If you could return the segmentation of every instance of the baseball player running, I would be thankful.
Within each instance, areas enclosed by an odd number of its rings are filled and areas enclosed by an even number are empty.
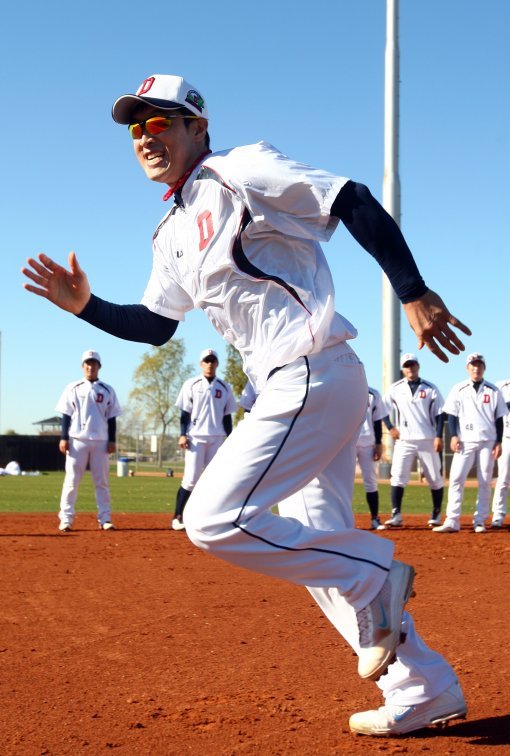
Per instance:
[[[109,454],[114,453],[116,448],[116,417],[120,416],[121,410],[114,389],[109,385],[99,380],[98,375],[101,365],[101,358],[97,351],[87,350],[81,355],[84,378],[67,385],[55,408],[62,413],[62,428],[59,450],[66,455],[65,474],[61,497],[59,517],[60,521],[59,530],[63,532],[71,531],[75,515],[75,506],[79,486],[86,469],[90,468],[95,490],[99,527],[103,530],[112,530],[109,478]]]
[[[498,460],[498,474],[492,502],[492,520],[490,526],[495,529],[502,529],[507,511],[507,505],[508,489],[510,482],[510,414],[507,414],[504,419],[504,429],[502,441],[502,448],[501,455]],[[510,410],[510,380],[505,380],[496,383],[502,395],[508,410]]]
[[[442,409],[443,399],[438,388],[433,384],[420,378],[418,358],[413,354],[407,353],[402,356],[400,364],[404,378],[391,385],[384,399],[388,415],[392,410],[395,415],[395,427],[387,417],[385,422],[395,442],[391,471],[390,489],[392,508],[391,518],[384,523],[388,527],[397,527],[402,525],[401,507],[405,488],[409,481],[412,465],[416,457],[420,461],[424,475],[431,489],[432,501],[432,513],[427,525],[431,527],[441,524],[440,518],[444,486],[441,470],[441,454],[443,447],[443,416]]]
[[[352,508],[356,440],[366,412],[368,390],[363,367],[349,344],[357,330],[335,310],[332,277],[319,242],[328,240],[340,221],[383,267],[398,295],[421,348],[424,344],[441,360],[448,361],[443,349],[455,354],[464,348],[453,327],[469,334],[469,329],[450,313],[439,296],[426,287],[400,230],[364,185],[294,161],[265,142],[210,154],[207,105],[200,91],[178,76],[156,74],[145,79],[135,94],[122,95],[113,106],[113,119],[127,125],[138,161],[148,178],[166,185],[174,203],[157,228],[153,243],[153,269],[141,305],[116,305],[94,296],[74,253],[69,255],[69,271],[44,254],[28,260],[26,288],[110,333],[133,340],[165,343],[191,308],[202,308],[215,327],[242,355],[243,368],[258,394],[254,407],[227,438],[196,484],[183,515],[187,533],[194,544],[231,563],[306,586],[330,620],[356,651],[360,677],[377,681],[386,703],[380,709],[354,714],[349,721],[352,731],[377,735],[407,732],[465,715],[466,705],[455,674],[444,658],[424,645],[405,606],[412,590],[413,568],[393,559],[394,543],[355,527]],[[280,515],[272,513],[278,503]]]
[[[212,459],[225,439],[232,431],[232,414],[237,410],[237,404],[229,384],[215,376],[219,361],[217,353],[211,349],[204,349],[200,355],[200,364],[202,375],[187,380],[183,385],[176,402],[181,411],[181,433],[178,444],[185,452],[184,476],[177,494],[175,511],[171,526],[173,530],[184,530],[183,513],[188,499],[201,474]]]
[[[499,388],[483,379],[486,366],[485,357],[479,353],[468,354],[466,365],[469,378],[455,385],[451,390],[444,405],[444,412],[448,414],[448,419],[451,437],[450,446],[454,453],[451,465],[446,516],[443,524],[433,528],[436,533],[454,533],[460,530],[460,520],[464,487],[469,472],[476,462],[477,467],[478,493],[473,520],[474,533],[482,533],[486,531],[485,522],[489,515],[492,476],[495,460],[500,457],[504,423],[503,419],[508,411]]]
[[[386,411],[379,393],[376,389],[368,387],[368,405],[365,418],[356,445],[356,456],[362,475],[367,502],[371,516],[371,530],[384,530],[385,526],[381,524],[379,516],[379,498],[376,463],[382,458],[382,420],[386,415]]]

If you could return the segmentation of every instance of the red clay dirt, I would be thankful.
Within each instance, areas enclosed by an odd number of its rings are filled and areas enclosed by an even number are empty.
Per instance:
[[[469,707],[468,719],[441,730],[432,727],[410,736],[389,739],[352,735],[347,722],[352,712],[381,705],[377,687],[358,678],[353,654],[302,588],[236,568],[197,550],[182,532],[171,532],[165,515],[116,515],[117,532],[100,532],[92,515],[78,515],[73,533],[58,534],[56,515],[0,515],[0,563],[2,578],[2,605],[0,619],[0,751],[2,755],[122,754],[160,756],[192,754],[210,756],[341,754],[472,754],[489,751],[491,755],[510,754],[510,707],[509,702],[510,534],[509,530],[476,535],[467,527],[454,536],[429,533],[424,516],[407,516],[403,529],[381,534],[397,543],[397,556],[416,565],[416,596],[409,605],[422,635],[428,644],[445,654],[459,675]],[[359,526],[368,526],[367,517],[357,517]]]

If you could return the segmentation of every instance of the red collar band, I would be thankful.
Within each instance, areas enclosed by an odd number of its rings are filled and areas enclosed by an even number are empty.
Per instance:
[[[175,184],[171,185],[167,192],[163,195],[163,201],[166,201],[171,198],[174,193],[183,186],[193,171],[196,167],[206,156],[212,152],[211,150],[205,150],[192,165]]]

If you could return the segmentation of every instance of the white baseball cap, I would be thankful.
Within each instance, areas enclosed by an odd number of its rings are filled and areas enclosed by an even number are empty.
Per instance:
[[[112,107],[112,117],[117,123],[128,124],[132,122],[132,114],[140,104],[150,105],[163,110],[175,110],[183,107],[198,116],[208,120],[208,110],[204,99],[198,90],[180,76],[155,74],[146,78],[142,83],[135,94],[126,94],[118,98]]]
[[[407,362],[414,362],[418,364],[419,364],[419,361],[416,355],[412,353],[407,353],[403,354],[400,360],[400,368],[404,367]]]
[[[96,360],[101,366],[101,360],[100,356],[98,352],[93,350],[86,350],[84,353],[83,351],[81,363],[83,364],[85,361],[90,360]]]
[[[478,361],[482,362],[485,368],[486,364],[485,359],[483,355],[479,353],[471,353],[467,356],[466,361],[466,366],[467,366],[472,363]]]
[[[200,354],[200,362],[202,362],[206,357],[210,357],[210,356],[214,357],[219,363],[218,355],[213,349],[209,348],[208,349],[204,349]]]

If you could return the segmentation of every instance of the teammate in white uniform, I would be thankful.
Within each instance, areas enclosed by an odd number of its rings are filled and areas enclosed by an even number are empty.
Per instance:
[[[71,530],[75,514],[75,506],[79,485],[88,465],[93,479],[98,512],[99,527],[104,530],[114,529],[111,519],[111,509],[109,483],[109,454],[114,453],[116,448],[116,417],[120,415],[121,411],[114,389],[109,385],[99,380],[98,375],[101,365],[100,355],[95,350],[86,350],[82,356],[82,366],[84,378],[69,384],[65,389],[58,402],[56,409],[63,415],[61,439],[59,443],[59,450],[66,455],[65,474],[61,498],[59,517],[60,521],[59,530],[65,532]]]
[[[503,419],[508,410],[499,389],[484,379],[486,363],[484,356],[476,352],[467,356],[466,367],[470,378],[455,385],[451,390],[444,405],[444,412],[448,414],[451,437],[450,447],[454,453],[451,465],[446,516],[443,524],[434,528],[435,533],[454,533],[460,530],[460,520],[464,487],[469,472],[476,462],[477,467],[478,493],[473,520],[474,533],[485,533],[485,522],[489,515],[492,476],[495,460],[501,456],[501,443],[503,432]]]
[[[510,414],[507,414],[504,419],[504,430],[502,442],[502,453],[498,460],[498,474],[492,502],[492,515],[491,528],[499,529],[503,527],[507,509],[508,488],[510,484]],[[507,407],[510,411],[510,379],[495,383],[501,392]]]
[[[181,434],[178,442],[181,449],[185,450],[185,459],[183,480],[177,494],[175,511],[171,526],[173,530],[184,530],[183,513],[188,499],[195,485],[206,467],[210,462],[227,436],[232,432],[232,414],[237,410],[237,404],[229,384],[215,376],[219,361],[217,353],[211,349],[204,349],[200,355],[200,366],[203,374],[188,380],[183,384],[175,405],[181,410]]]
[[[419,377],[419,363],[415,354],[407,353],[402,356],[400,364],[404,378],[391,385],[384,399],[388,414],[393,411],[395,415],[395,427],[387,418],[385,422],[395,442],[391,471],[390,485],[392,508],[392,517],[384,524],[389,527],[402,526],[401,506],[405,487],[409,481],[412,465],[416,457],[420,461],[424,475],[431,489],[432,501],[432,513],[428,523],[430,527],[439,525],[444,487],[440,454],[443,448],[443,416],[442,409],[443,399],[439,390],[435,385]]]
[[[156,230],[153,245],[153,270],[141,305],[114,305],[91,294],[88,279],[71,252],[68,271],[44,254],[28,261],[26,288],[119,337],[164,344],[191,308],[202,308],[216,329],[241,352],[244,369],[259,395],[253,408],[228,437],[195,486],[183,516],[188,536],[196,545],[232,563],[306,586],[331,621],[357,652],[360,677],[377,681],[386,702],[381,709],[352,715],[349,725],[353,731],[378,735],[408,732],[432,723],[466,715],[466,706],[453,670],[440,655],[430,650],[417,634],[411,616],[403,609],[412,589],[413,569],[392,559],[394,543],[354,527],[352,508],[356,442],[367,407],[367,385],[362,365],[347,342],[357,334],[352,324],[335,312],[333,281],[319,242],[328,240],[341,219],[353,236],[375,257],[393,284],[421,346],[426,345],[445,362],[444,348],[456,355],[464,347],[451,326],[470,332],[424,283],[399,228],[362,184],[295,162],[264,142],[209,155],[207,107],[200,93],[180,77],[157,74],[146,79],[136,93],[119,98],[112,109],[115,121],[128,124],[137,158],[149,179],[167,184],[175,203]],[[281,516],[271,513],[277,503]]]
[[[387,414],[379,392],[372,387],[368,387],[368,405],[365,418],[356,445],[356,456],[362,475],[367,501],[371,516],[371,529],[378,530],[384,530],[385,526],[381,524],[379,516],[379,502],[377,472],[377,463],[382,457],[382,420]]]

